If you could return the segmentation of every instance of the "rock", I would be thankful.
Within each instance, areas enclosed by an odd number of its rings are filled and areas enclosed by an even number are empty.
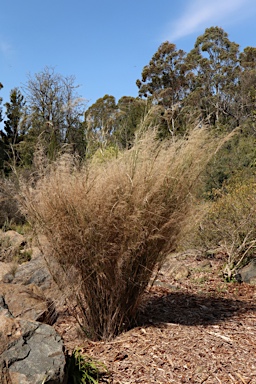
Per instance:
[[[65,365],[65,357],[63,343],[61,338],[51,326],[37,322],[20,319],[16,319],[8,317],[2,311],[0,314],[0,334],[2,335],[0,349],[0,382],[6,384],[60,384],[64,383],[65,379],[64,371]]]
[[[62,384],[66,381],[64,376],[65,360],[63,343],[60,337],[50,325],[54,323],[57,316],[55,308],[51,299],[47,299],[45,294],[46,290],[51,297],[55,287],[51,276],[39,248],[34,247],[29,250],[26,249],[26,242],[23,236],[14,231],[0,232],[1,260],[13,260],[13,256],[20,255],[28,250],[32,255],[32,260],[19,265],[15,263],[0,263],[0,384]]]
[[[12,276],[11,280],[13,279],[15,270],[16,270],[16,266],[15,263],[10,263],[12,262],[7,263],[3,262],[0,261],[0,282],[4,281],[6,275],[8,275]]]
[[[42,257],[43,255],[42,251],[36,246],[32,246],[31,248],[27,249],[27,251],[31,252],[32,256],[32,258]]]
[[[5,232],[1,231],[0,236],[1,240],[4,241],[8,242],[10,246],[15,247],[17,247],[24,246],[26,243],[25,237],[17,232],[13,230],[9,230]]]
[[[251,262],[242,268],[238,271],[237,277],[239,280],[239,281],[247,283],[254,283],[255,280],[256,282],[256,258],[254,258]]]
[[[52,283],[52,277],[46,265],[44,258],[40,255],[31,260],[18,266],[14,277],[12,281],[13,284],[22,284],[24,285],[35,284],[43,290],[50,288]]]
[[[57,315],[53,303],[49,299],[47,300],[44,295],[40,288],[33,284],[26,286],[15,284],[10,284],[0,283],[0,297],[2,300],[0,303],[0,310],[2,301],[2,309],[8,309],[9,314],[14,317],[20,317],[24,319],[31,320],[40,321],[49,324],[53,324],[56,320]]]
[[[10,272],[3,276],[2,281],[5,283],[11,283],[14,285],[22,285],[26,286],[35,285],[40,288],[44,295],[51,303],[54,299],[55,305],[62,305],[65,300],[63,294],[57,284],[53,279],[52,275],[48,269],[48,265],[39,248],[33,246],[32,250],[37,256],[28,261],[21,264],[16,264],[16,268],[13,268]],[[55,269],[58,267],[54,264],[53,266],[53,261],[49,261],[51,262],[51,268]]]

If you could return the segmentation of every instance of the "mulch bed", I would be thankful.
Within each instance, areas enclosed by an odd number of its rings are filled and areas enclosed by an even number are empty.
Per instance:
[[[178,383],[231,383],[256,384],[256,290],[254,285],[233,283],[225,283],[218,272],[218,264],[214,264],[210,272],[196,269],[197,260],[192,258],[185,260],[186,265],[190,265],[192,273],[188,278],[182,281],[176,281],[164,268],[158,281],[158,286],[154,286],[146,293],[138,320],[137,326],[107,342],[93,342],[83,339],[79,334],[74,319],[67,313],[60,317],[55,326],[64,339],[67,350],[71,352],[75,347],[80,347],[83,353],[100,361],[107,366],[111,374],[110,378],[106,382],[118,384],[143,383],[147,384],[156,383],[161,384]]]

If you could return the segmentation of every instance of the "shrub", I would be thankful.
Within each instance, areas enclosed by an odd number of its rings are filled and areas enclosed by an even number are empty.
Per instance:
[[[18,188],[17,182],[16,182],[10,178],[1,177],[0,180],[0,228],[3,228],[4,230],[9,229],[10,226],[14,224],[24,224],[24,217],[20,211],[18,202],[17,198]]]
[[[96,339],[108,339],[116,335],[129,325],[134,317],[143,294],[154,272],[167,254],[174,248],[179,231],[191,205],[192,193],[199,182],[199,176],[210,156],[214,142],[209,137],[206,130],[194,130],[188,138],[171,142],[158,142],[152,133],[138,141],[131,150],[127,150],[118,156],[102,163],[91,162],[82,167],[77,166],[75,159],[67,155],[61,157],[59,161],[46,168],[37,182],[33,186],[23,185],[22,205],[35,229],[44,233],[49,241],[51,251],[49,255],[56,261],[63,271],[55,276],[58,282],[72,290],[76,299],[77,317],[89,337]]]
[[[225,260],[224,275],[229,281],[233,276],[239,267],[251,257],[256,247],[256,179],[253,177],[246,180],[235,179],[227,188],[226,193],[222,195],[219,199],[211,204],[209,209],[201,223],[198,233],[201,245],[208,249],[220,246],[223,254],[225,255]]]
[[[230,135],[231,137],[213,157],[207,166],[204,176],[205,180],[205,191],[204,196],[213,200],[217,198],[223,189],[231,182],[235,175],[242,175],[242,177],[247,178],[254,173],[255,175],[255,165],[256,151],[255,147],[256,141],[255,135],[248,131],[242,132],[238,131],[234,136]]]

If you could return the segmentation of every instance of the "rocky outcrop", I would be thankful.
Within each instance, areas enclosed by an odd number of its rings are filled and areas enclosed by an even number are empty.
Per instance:
[[[51,325],[55,322],[57,315],[50,293],[53,289],[53,282],[42,255],[39,249],[35,247],[28,251],[32,256],[32,260],[21,264],[18,263],[23,251],[28,252],[27,244],[23,236],[12,231],[0,232],[1,259],[0,264],[0,384],[62,384],[66,382],[64,373],[65,367],[65,359],[64,348],[62,340]]]
[[[0,383],[7,384],[60,384],[64,383],[64,377],[65,359],[63,343],[60,337],[50,325],[55,321],[56,317],[55,309],[52,303],[45,299],[44,295],[40,288],[33,284],[27,286],[16,284],[10,284],[0,283]]]
[[[17,319],[10,317],[7,310],[0,311],[0,332],[1,336],[0,355],[0,382],[3,384],[61,384],[65,382],[65,376],[64,372],[65,362],[65,356],[63,350],[63,343],[60,337],[52,327],[46,324],[21,319]]]

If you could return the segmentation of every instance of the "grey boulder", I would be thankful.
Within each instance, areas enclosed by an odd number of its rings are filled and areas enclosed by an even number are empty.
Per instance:
[[[237,275],[236,276],[237,280],[241,282],[256,284],[256,258],[254,258],[254,259],[250,261],[251,262],[239,270]]]
[[[11,318],[3,309],[0,313],[0,331],[1,335],[0,362],[1,383],[6,384],[61,384],[65,382],[65,375],[64,371],[65,365],[65,357],[63,343],[61,338],[51,326],[37,322],[20,319]]]

